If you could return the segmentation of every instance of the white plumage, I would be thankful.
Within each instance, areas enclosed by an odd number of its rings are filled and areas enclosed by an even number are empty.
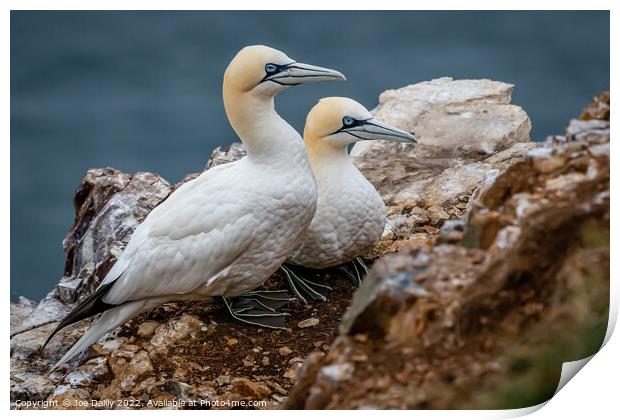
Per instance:
[[[353,164],[348,155],[347,148],[348,144],[363,140],[387,140],[415,142],[415,137],[411,134],[379,122],[362,105],[348,98],[324,98],[310,112],[307,117],[304,138],[310,162],[318,187],[318,206],[312,222],[295,250],[288,259],[290,263],[312,268],[328,268],[350,261],[376,245],[383,232],[387,215],[385,206],[381,197],[374,187]]]
[[[103,305],[117,305],[103,313],[87,332],[63,357],[57,365],[64,363],[93,343],[104,334],[138,313],[168,301],[199,300],[209,296],[237,296],[256,288],[280,266],[308,226],[316,209],[317,191],[301,136],[275,112],[273,98],[280,91],[291,85],[305,82],[343,79],[342,74],[331,70],[298,63],[276,50],[261,46],[245,47],[232,61],[225,73],[223,91],[225,108],[232,126],[245,145],[249,155],[239,161],[213,168],[181,186],[166,200],[152,211],[136,230],[123,253],[107,275],[95,294]],[[87,316],[93,314],[80,305],[59,327],[75,322],[81,311]]]

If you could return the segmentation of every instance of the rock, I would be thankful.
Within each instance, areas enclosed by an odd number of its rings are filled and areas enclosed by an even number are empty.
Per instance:
[[[102,400],[118,400],[130,395],[137,395],[145,391],[156,387],[159,383],[152,377],[154,370],[151,359],[146,351],[142,350],[136,354],[130,359],[122,356],[113,356],[108,360],[111,367],[112,379],[107,387],[100,387],[97,393],[97,397]]]
[[[215,148],[210,157],[204,169],[206,169],[223,164],[229,163],[240,159],[246,155],[245,149],[242,144],[238,142],[235,142],[226,148],[220,147]]]
[[[175,370],[172,376],[174,380],[182,382],[188,381],[190,378],[190,371],[184,367],[178,366]]]
[[[133,355],[133,353],[137,353],[140,350],[140,346],[133,344],[124,344],[122,347],[124,351],[131,352]]]
[[[83,387],[95,383],[108,374],[109,370],[107,364],[107,359],[104,357],[99,357],[87,361],[86,363],[82,365],[76,370],[71,372],[64,377],[63,381],[64,383],[73,387]]]
[[[315,318],[310,318],[299,322],[298,325],[299,328],[307,328],[315,326],[319,324],[319,319]]]
[[[428,210],[429,215],[431,224],[436,225],[440,224],[444,221],[450,218],[449,214],[441,207],[437,206],[432,206],[428,208]]]
[[[213,398],[216,394],[216,390],[212,387],[207,385],[200,385],[194,389],[194,393],[195,393],[197,397],[208,400]]]
[[[350,363],[342,363],[340,364],[334,364],[326,366],[321,369],[319,374],[327,378],[327,379],[337,383],[350,380],[352,377],[354,370],[354,365]]]
[[[373,111],[376,118],[389,124],[416,134],[420,146],[372,141],[357,143],[352,152],[353,156],[359,157],[376,148],[389,148],[394,154],[401,153],[410,158],[420,159],[427,153],[443,157],[454,156],[462,157],[474,154],[489,155],[508,148],[519,142],[529,142],[530,120],[522,108],[510,104],[513,85],[487,80],[455,80],[445,77],[383,92],[379,98],[379,104]]]
[[[96,352],[101,355],[110,355],[120,350],[128,340],[126,337],[115,337],[105,341],[101,344],[97,343],[92,346],[95,351]]]
[[[76,211],[76,219],[63,242],[67,259],[65,267],[65,275],[58,288],[60,298],[66,303],[73,302],[77,299],[91,294],[116,260],[113,243],[126,244],[135,229],[154,207],[164,200],[172,191],[167,181],[155,174],[140,172],[132,176],[111,168],[89,170],[77,190],[74,203]]]
[[[605,138],[609,139],[610,133],[610,125],[609,121],[599,120],[591,120],[583,121],[585,120],[571,119],[567,128],[565,137],[567,141],[584,141],[589,143],[604,142]]]
[[[272,399],[273,398],[280,403],[284,403],[282,402],[286,401],[286,397],[276,394],[272,395]]]
[[[562,168],[566,161],[566,157],[562,155],[552,154],[553,149],[547,148],[536,148],[529,151],[527,155],[532,161],[532,165],[538,172],[545,173],[549,173]]]
[[[265,381],[265,383],[275,391],[282,395],[287,395],[288,393],[288,391],[279,384],[277,382],[271,381]]]
[[[293,382],[295,381],[297,376],[297,372],[298,366],[300,364],[294,364],[296,365],[290,368],[285,372],[283,376],[288,379],[289,379]]]
[[[232,392],[236,393],[245,397],[249,397],[255,399],[261,400],[270,396],[272,393],[271,389],[265,384],[261,382],[254,382],[249,380],[245,378],[235,378],[232,382]]]
[[[289,347],[285,346],[278,349],[278,353],[282,356],[286,356],[292,353],[293,352]]]
[[[593,98],[591,104],[586,107],[581,114],[579,118],[581,120],[601,120],[610,121],[610,91],[606,91]]]
[[[36,301],[28,299],[22,296],[20,296],[17,303],[10,302],[10,324],[11,328],[19,324],[27,318],[33,311],[37,305]]]
[[[152,335],[160,324],[154,321],[146,321],[140,325],[137,332],[138,336],[143,337],[148,337]]]
[[[399,262],[379,260],[373,266],[371,271],[362,284],[360,288],[356,290],[351,307],[345,314],[340,327],[342,333],[349,333],[353,334],[367,332],[385,334],[389,328],[392,316],[402,309],[406,303],[413,299],[426,297],[430,294],[416,282],[410,283],[409,279],[422,272],[430,261],[427,254],[421,252],[414,257],[414,263],[411,269],[392,272],[392,264],[398,266]],[[358,327],[363,324],[363,328]]]
[[[153,384],[151,393],[156,395],[154,398],[149,400],[147,404],[148,404],[152,404],[152,407],[148,405],[145,408],[160,408],[185,409],[189,407],[201,407],[201,403],[197,400],[196,391],[193,387],[186,383],[174,380],[161,381]]]
[[[148,354],[146,351],[141,351],[134,355],[129,359],[121,355],[112,357],[110,362],[112,370],[116,379],[122,382],[130,383],[134,383],[134,386],[139,377],[145,376],[154,371],[154,369]]]
[[[216,383],[220,386],[222,386],[227,385],[231,383],[231,377],[228,375],[219,375],[215,380]]]
[[[341,326],[341,335],[324,357],[307,359],[284,408],[330,409],[389,408],[495,409],[524,407],[544,401],[552,396],[563,361],[585,358],[601,346],[608,320],[607,298],[609,291],[609,156],[601,146],[609,143],[609,135],[595,119],[576,134],[553,137],[528,152],[513,157],[486,183],[478,187],[470,200],[470,209],[462,223],[460,241],[420,248],[409,246],[374,263],[370,273],[357,291]],[[357,360],[363,360],[364,370],[355,369]],[[368,341],[356,339],[363,335]]]
[[[101,379],[110,372],[108,366],[106,357],[97,357],[92,359],[88,360],[82,365],[78,369],[82,374],[85,379],[87,384],[95,383]]]
[[[159,356],[167,355],[169,351],[177,343],[190,337],[195,337],[200,334],[204,325],[201,321],[194,317],[186,314],[182,314],[181,318],[173,319],[168,322],[157,327],[153,336],[149,343],[154,347],[153,352]]]
[[[61,379],[56,375],[46,375],[46,370],[34,370],[32,366],[20,363],[14,363],[12,359],[11,363],[10,390],[10,398],[13,405],[17,400],[24,401],[45,401],[54,391],[56,383]]]
[[[450,220],[443,224],[439,232],[437,239],[437,244],[446,243],[457,243],[461,241],[464,235],[465,223],[461,220]]]
[[[86,390],[82,388],[75,388],[65,385],[57,388],[47,401],[54,403],[50,407],[58,409],[81,409],[88,408],[88,405],[90,397],[90,393]]]

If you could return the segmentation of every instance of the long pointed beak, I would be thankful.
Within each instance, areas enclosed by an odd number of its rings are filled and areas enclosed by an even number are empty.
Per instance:
[[[346,80],[346,77],[341,73],[335,70],[296,62],[286,66],[284,71],[281,72],[268,77],[264,80],[270,80],[280,84],[289,85],[294,85],[311,82],[319,82],[339,80]]]
[[[399,129],[380,122],[372,118],[353,128],[343,130],[362,140],[386,140],[402,142],[410,142],[417,143],[417,140],[414,134]]]

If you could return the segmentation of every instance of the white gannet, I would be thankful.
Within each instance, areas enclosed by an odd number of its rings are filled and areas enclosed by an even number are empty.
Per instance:
[[[372,184],[363,176],[350,159],[347,148],[349,144],[364,140],[390,140],[404,142],[417,142],[414,135],[377,121],[366,108],[350,98],[332,97],[322,99],[312,108],[307,117],[304,132],[304,139],[311,167],[315,177],[319,194],[317,209],[310,225],[296,248],[287,260],[287,264],[319,269],[334,267],[350,261],[372,248],[380,240],[386,222],[387,212],[383,200]],[[295,275],[291,267],[283,266],[294,292],[305,301],[302,291],[311,298],[325,300],[323,296],[311,286],[321,286]]]
[[[316,208],[317,191],[302,138],[274,109],[274,95],[288,87],[303,83],[346,79],[342,74],[334,70],[298,63],[280,51],[264,46],[251,46],[243,49],[234,57],[223,75],[223,98],[226,112],[232,127],[244,144],[248,156],[238,161],[213,168],[181,186],[150,213],[135,231],[124,251],[95,292],[63,319],[45,343],[61,328],[98,313],[103,313],[55,366],[61,365],[88,347],[106,333],[122,324],[137,314],[166,302],[201,300],[209,296],[234,297],[254,289],[267,279],[284,261],[310,223]]]

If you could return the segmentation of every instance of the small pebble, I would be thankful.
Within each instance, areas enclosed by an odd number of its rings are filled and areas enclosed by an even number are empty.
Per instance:
[[[215,379],[215,382],[220,386],[227,385],[231,383],[231,377],[228,375],[221,375]]]
[[[358,362],[367,362],[368,360],[368,356],[365,354],[357,354],[352,356],[352,360]]]
[[[307,328],[315,326],[319,324],[319,319],[315,318],[310,318],[299,322],[298,325],[299,328]]]
[[[140,347],[136,345],[131,344],[127,344],[121,347],[123,348],[123,349],[130,352],[137,353],[140,349]]]
[[[423,273],[418,273],[415,277],[415,281],[419,283],[423,282],[428,279],[430,275],[429,274],[428,272],[421,272]]]
[[[271,397],[275,400],[281,403],[285,401],[286,401],[286,397],[278,395],[279,394],[273,394]]]
[[[153,334],[155,330],[160,324],[156,322],[152,321],[144,321],[138,328],[137,334],[141,337],[145,337],[149,336]]]
[[[281,356],[286,356],[294,352],[288,347],[286,346],[279,348],[278,351]]]
[[[290,381],[295,381],[297,373],[297,365],[293,366],[286,371],[283,376],[286,378],[292,380]]]

